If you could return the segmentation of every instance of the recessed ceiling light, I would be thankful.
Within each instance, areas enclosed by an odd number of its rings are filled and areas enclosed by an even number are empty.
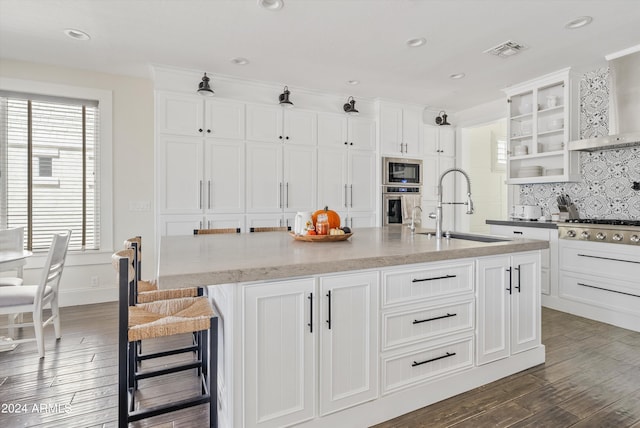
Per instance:
[[[276,11],[282,9],[284,5],[284,0],[258,0],[258,5],[265,9],[272,11]]]
[[[349,80],[348,79],[347,84],[352,85],[354,86],[359,84],[361,82],[358,80]]]
[[[565,24],[565,28],[568,29],[577,29],[585,26],[589,24],[593,21],[593,18],[589,16],[582,16],[570,21],[569,22]]]
[[[236,57],[231,59],[231,62],[236,65],[247,65],[249,62],[249,60],[245,58],[241,57]]]
[[[449,77],[452,79],[461,79],[465,77],[465,73],[454,73],[456,74],[451,74]]]
[[[426,45],[426,39],[424,38],[415,38],[407,40],[406,44],[410,47],[419,47],[424,45],[425,43]]]
[[[78,40],[90,40],[91,38],[89,34],[83,31],[75,29],[65,29],[64,32],[68,37]]]

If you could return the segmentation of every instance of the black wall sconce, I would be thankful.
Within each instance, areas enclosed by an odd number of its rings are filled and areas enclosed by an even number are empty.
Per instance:
[[[438,116],[435,118],[435,122],[436,124],[441,126],[444,125],[451,125],[447,120],[447,116],[446,112],[442,111],[440,111]]]
[[[284,89],[283,93],[279,95],[279,104],[284,107],[289,108],[293,107],[293,103],[289,100],[290,92],[287,86],[285,86]]]
[[[197,92],[201,95],[206,96],[213,96],[214,92],[211,88],[209,84],[210,78],[208,78],[205,72],[203,78],[202,76],[202,81],[199,83]]]
[[[355,104],[356,102],[353,97],[354,96],[350,96],[347,101],[343,106],[344,111],[348,114],[351,115],[358,115],[359,111],[355,108]]]

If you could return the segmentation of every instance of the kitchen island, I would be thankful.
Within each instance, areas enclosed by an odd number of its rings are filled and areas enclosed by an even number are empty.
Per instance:
[[[161,288],[209,284],[209,294],[221,317],[222,354],[219,363],[220,422],[223,427],[279,427],[284,426],[327,427],[369,426],[441,400],[544,362],[544,347],[540,342],[540,251],[548,247],[548,242],[522,239],[487,242],[459,239],[439,239],[402,228],[358,228],[348,241],[327,243],[296,241],[286,232],[162,237],[158,277]]]

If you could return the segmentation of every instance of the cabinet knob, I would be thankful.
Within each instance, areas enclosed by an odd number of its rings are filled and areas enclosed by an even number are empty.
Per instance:
[[[200,128],[199,127],[198,132],[203,132],[203,130],[204,129]]]
[[[279,136],[279,139],[283,139],[283,136]]]
[[[353,142],[351,142],[350,145],[353,146]]]
[[[289,140],[289,136],[286,136],[285,139],[288,140]]]
[[[207,133],[211,133],[211,130],[209,129],[207,129]]]
[[[344,145],[348,145],[348,141],[347,143],[345,140]]]

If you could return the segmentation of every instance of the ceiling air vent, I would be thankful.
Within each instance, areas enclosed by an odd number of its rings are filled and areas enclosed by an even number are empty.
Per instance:
[[[527,49],[527,46],[513,41],[509,40],[496,46],[486,50],[482,53],[485,53],[497,56],[501,58],[508,58],[513,56],[525,49]]]

